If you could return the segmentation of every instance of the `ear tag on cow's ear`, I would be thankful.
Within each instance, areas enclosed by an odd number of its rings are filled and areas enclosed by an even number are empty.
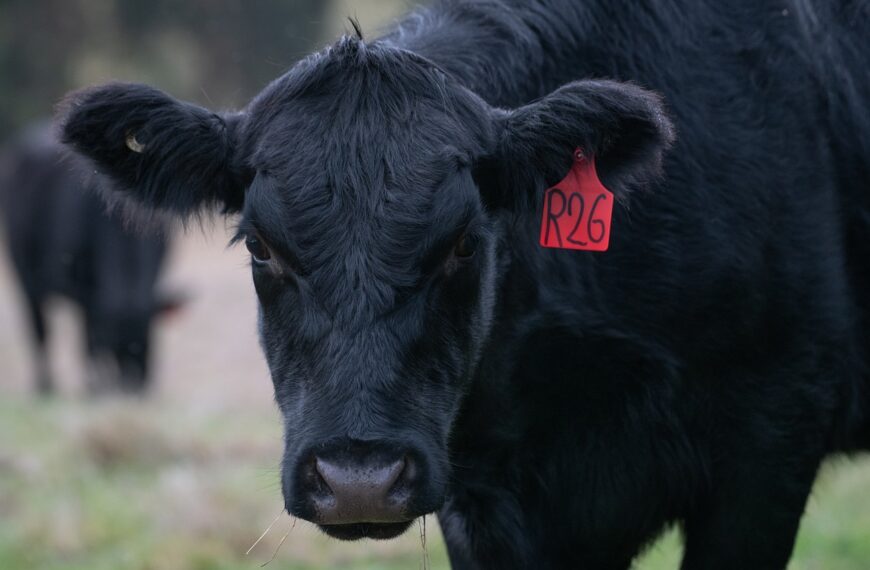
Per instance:
[[[574,154],[574,164],[565,178],[560,182],[546,191],[544,195],[543,214],[540,238],[540,243],[543,247],[596,251],[606,251],[609,246],[614,195],[604,187],[597,175],[594,159],[585,157],[581,150],[577,149]]]

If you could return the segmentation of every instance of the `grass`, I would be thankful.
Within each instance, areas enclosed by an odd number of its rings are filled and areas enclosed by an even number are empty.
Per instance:
[[[248,557],[245,553],[281,507],[277,460],[280,456],[280,429],[276,415],[227,408],[194,414],[167,401],[41,402],[5,397],[0,404],[0,568],[5,570],[30,569],[66,569],[207,570],[257,568],[269,559],[292,522],[284,517]],[[300,520],[271,566],[278,568],[419,568],[423,555],[419,536],[411,533],[396,543],[345,544],[330,540]],[[432,519],[427,530],[432,568],[446,568],[446,557]]]
[[[63,401],[35,402],[21,395],[10,395],[0,402],[0,569],[89,570],[253,570],[268,560],[292,522],[285,516],[248,557],[244,554],[281,507],[276,461],[280,454],[280,430],[277,415],[228,406],[195,411],[171,401]],[[870,458],[852,461],[836,460],[825,467],[809,504],[791,566],[792,570],[849,570],[869,567],[870,558]],[[297,570],[321,568],[386,569],[422,568],[424,556],[418,529],[393,542],[340,543],[330,540],[300,520],[270,566]],[[681,542],[674,530],[657,542],[634,566],[641,570],[677,569]],[[448,567],[446,554],[434,518],[427,524],[427,565],[434,570]]]

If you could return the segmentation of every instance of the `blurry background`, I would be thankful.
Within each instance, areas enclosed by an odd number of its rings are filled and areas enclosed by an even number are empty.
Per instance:
[[[0,569],[120,569],[189,570],[256,568],[271,558],[285,533],[293,527],[270,568],[446,568],[447,561],[434,517],[427,518],[425,544],[418,526],[398,541],[347,544],[326,539],[306,523],[282,517],[248,557],[244,553],[282,508],[278,467],[281,450],[280,420],[272,402],[272,387],[255,337],[255,300],[243,247],[226,248],[233,222],[216,221],[175,235],[163,285],[186,291],[190,302],[180,311],[157,324],[152,390],[145,398],[85,398],[83,388],[82,336],[76,307],[57,300],[50,315],[52,366],[60,387],[58,396],[44,401],[33,396],[29,322],[23,316],[21,292],[0,246]],[[347,28],[346,16],[357,16],[369,37],[409,5],[401,0],[36,0],[0,0],[0,144],[7,143],[19,129],[50,115],[54,104],[69,90],[110,79],[151,83],[177,96],[214,108],[239,107],[302,55],[329,43]],[[837,460],[825,468],[804,519],[793,569],[858,569],[870,566],[870,462]],[[671,532],[636,564],[641,569],[677,568],[679,538]]]

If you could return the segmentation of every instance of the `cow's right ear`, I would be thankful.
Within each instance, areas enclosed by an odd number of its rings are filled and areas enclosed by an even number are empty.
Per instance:
[[[105,175],[113,182],[111,191],[119,192],[147,209],[173,213],[185,217],[211,206],[217,206],[227,212],[240,210],[250,175],[237,158],[238,132],[243,115],[219,115],[195,105],[179,101],[156,89],[144,85],[115,83],[83,90],[69,95],[61,106],[60,139],[78,153],[92,160],[100,174]]]
[[[583,80],[569,83],[542,98],[514,110],[493,110],[498,140],[492,155],[481,162],[477,175],[479,185],[486,199],[495,205],[514,206],[538,199],[544,189],[557,183],[567,174],[574,161],[575,148],[595,159],[598,173],[618,201],[625,203],[633,190],[644,186],[660,174],[664,154],[674,140],[674,126],[665,111],[661,96],[632,84],[603,80]]]

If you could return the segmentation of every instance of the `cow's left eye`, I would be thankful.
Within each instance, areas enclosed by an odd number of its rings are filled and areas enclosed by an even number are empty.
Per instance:
[[[473,234],[463,234],[457,242],[454,251],[455,257],[465,258],[469,258],[473,256],[479,243],[479,239],[477,235]]]
[[[245,240],[246,247],[251,254],[255,262],[260,263],[265,263],[271,258],[271,254],[267,246],[256,236],[248,236]]]

